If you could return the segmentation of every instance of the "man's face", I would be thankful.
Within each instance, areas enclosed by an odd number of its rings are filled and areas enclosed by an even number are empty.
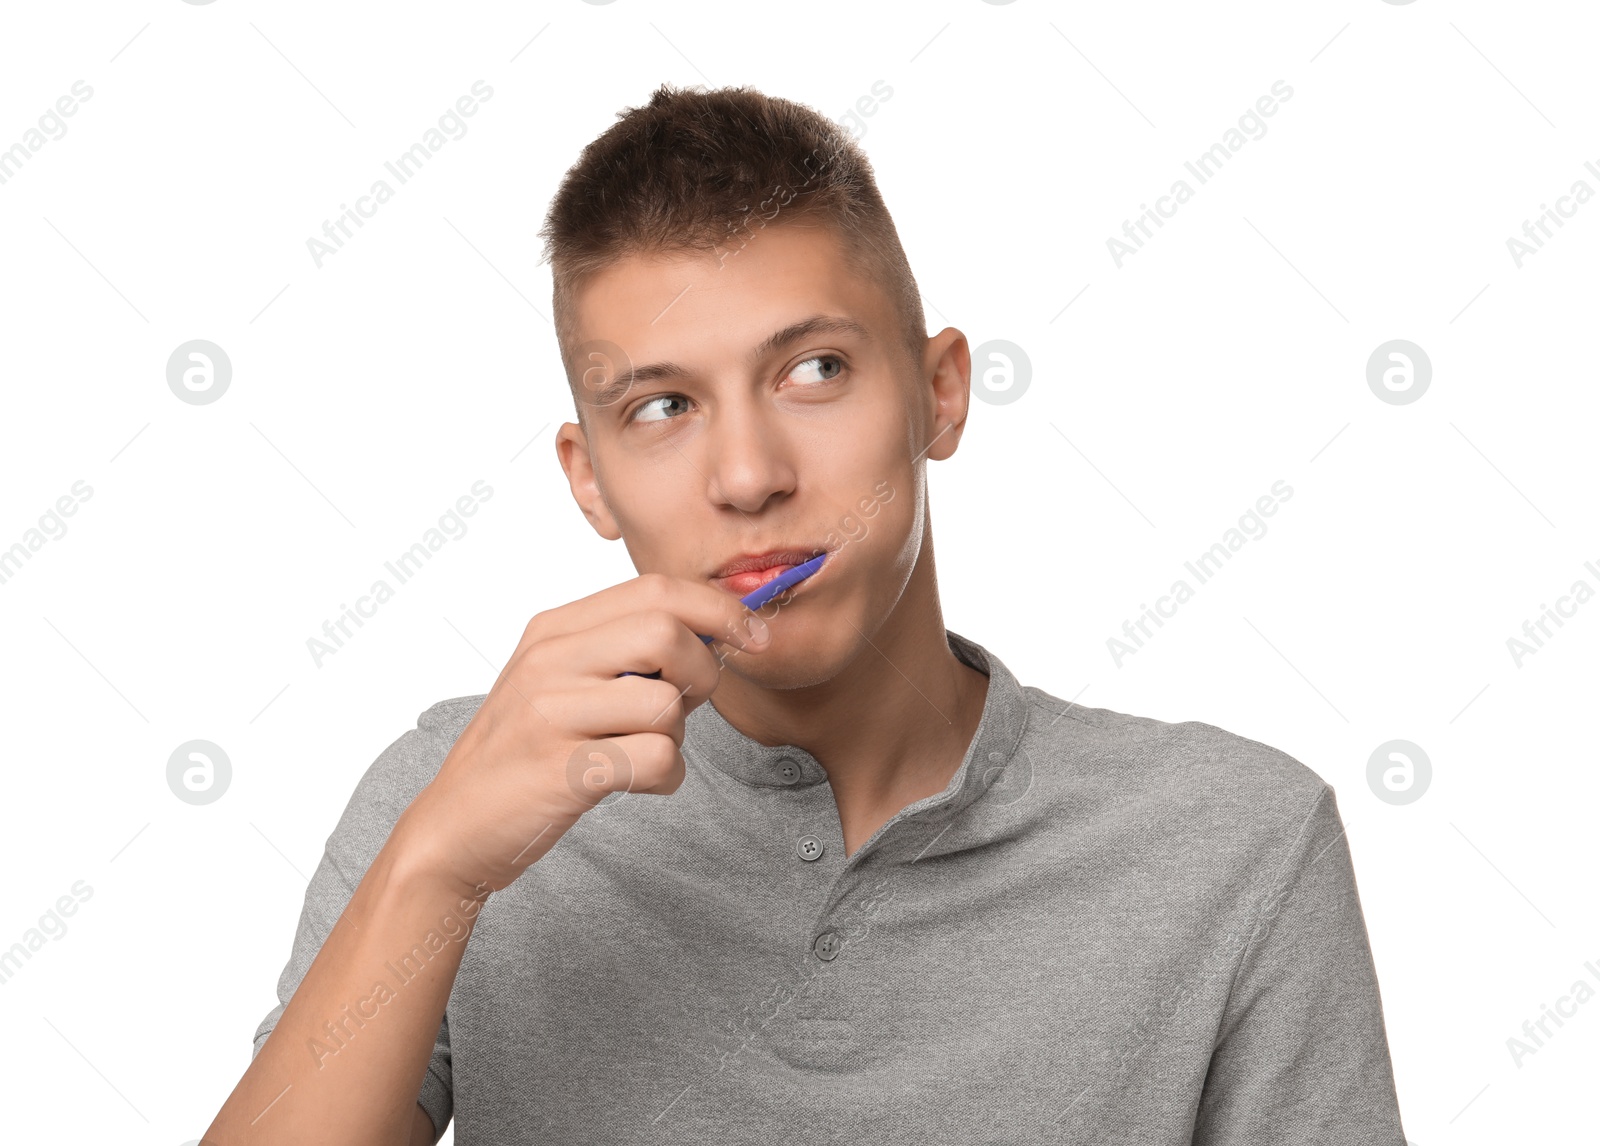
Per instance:
[[[592,277],[576,298],[576,338],[579,345],[604,340],[623,352],[577,363],[580,371],[598,363],[577,394],[588,430],[564,424],[558,450],[578,502],[602,537],[622,538],[638,571],[673,574],[741,596],[754,585],[716,579],[728,562],[776,550],[830,554],[822,570],[759,612],[774,630],[774,645],[757,658],[716,646],[738,674],[772,687],[796,687],[828,678],[894,608],[912,573],[922,542],[925,497],[916,460],[923,458],[935,412],[923,378],[924,362],[910,362],[890,297],[874,283],[849,272],[834,230],[815,224],[788,224],[759,230],[741,250],[628,259]]]

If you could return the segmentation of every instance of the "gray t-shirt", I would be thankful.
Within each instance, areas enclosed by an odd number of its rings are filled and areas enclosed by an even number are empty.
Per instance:
[[[486,901],[464,954],[419,1098],[439,1129],[454,1115],[458,1144],[837,1142],[931,1146],[936,1143],[1345,1144],[1404,1146],[1378,985],[1334,789],[1285,753],[1200,722],[1171,723],[1074,705],[1018,681],[992,653],[947,629],[951,650],[990,679],[980,727],[946,790],[903,808],[847,859],[832,789],[818,760],[795,745],[764,746],[731,727],[709,700],[687,718],[684,781],[671,797],[611,794],[512,885]],[[401,812],[430,779],[483,697],[441,701],[378,757],[357,785],[309,885],[291,956],[254,1042],[258,1051]]]

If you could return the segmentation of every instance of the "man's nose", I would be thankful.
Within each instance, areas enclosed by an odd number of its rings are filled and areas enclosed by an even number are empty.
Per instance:
[[[761,510],[771,499],[793,493],[797,476],[790,442],[774,421],[774,412],[763,408],[758,401],[748,401],[720,408],[706,431],[705,475],[710,487],[707,495],[716,504],[727,505],[748,514]]]

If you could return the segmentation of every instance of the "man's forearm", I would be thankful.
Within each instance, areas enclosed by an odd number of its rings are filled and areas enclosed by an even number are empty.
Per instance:
[[[449,995],[482,900],[463,897],[459,888],[435,875],[397,826],[363,878],[266,1041],[205,1134],[208,1145],[337,1142],[344,1146],[405,1146],[409,1141],[418,1097]]]

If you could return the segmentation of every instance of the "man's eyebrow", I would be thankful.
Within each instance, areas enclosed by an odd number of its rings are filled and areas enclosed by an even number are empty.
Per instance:
[[[848,334],[865,341],[871,341],[871,334],[861,323],[847,317],[818,314],[796,322],[775,332],[760,344],[751,355],[752,360],[758,359],[792,342],[815,335],[825,333]]]
[[[872,336],[864,325],[848,317],[819,314],[795,322],[771,334],[751,352],[750,359],[755,361],[789,344],[804,338],[826,333],[851,335],[864,341],[872,341]],[[684,367],[671,362],[657,362],[622,371],[589,394],[589,400],[595,407],[606,407],[615,403],[633,389],[658,380],[688,377],[690,372]]]

